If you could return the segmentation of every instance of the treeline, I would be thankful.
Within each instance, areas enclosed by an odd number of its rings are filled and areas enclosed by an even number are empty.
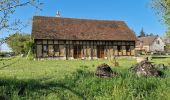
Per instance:
[[[143,27],[140,32],[138,37],[142,37],[149,36],[157,36],[152,33],[149,34],[145,33]]]

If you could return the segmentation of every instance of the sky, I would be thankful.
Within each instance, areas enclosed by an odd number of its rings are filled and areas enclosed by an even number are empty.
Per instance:
[[[126,22],[130,29],[131,28],[138,36],[141,29],[142,28],[143,28],[145,33],[149,34],[152,33],[159,36],[163,37],[167,28],[163,23],[159,21],[160,17],[156,15],[150,6],[150,1],[152,0],[39,0],[43,2],[43,3],[42,7],[41,5],[42,11],[36,10],[36,9],[29,6],[17,8],[16,11],[14,15],[12,15],[10,21],[17,19],[21,19],[24,23],[29,23],[29,26],[23,29],[22,32],[31,34],[32,24],[31,20],[33,16],[50,16],[54,17],[56,15],[57,11],[60,11],[62,17],[75,18],[91,19],[106,20],[121,20]],[[11,34],[15,33],[14,31],[10,32],[8,32],[4,31],[4,32],[0,34],[0,38],[9,36],[9,34]],[[5,43],[1,48],[5,51],[7,50],[8,51],[9,49]]]

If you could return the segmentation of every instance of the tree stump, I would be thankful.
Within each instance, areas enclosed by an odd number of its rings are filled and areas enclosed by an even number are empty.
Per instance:
[[[156,76],[159,77],[157,76],[161,77],[165,74],[157,68],[156,68],[151,64],[152,63],[147,61],[143,61],[139,63],[135,65],[134,65],[129,69],[136,74],[138,75],[136,76]]]
[[[99,77],[110,77],[108,78],[116,76],[118,74],[115,72],[113,72],[110,66],[106,64],[102,64],[98,66],[96,71],[95,75]]]

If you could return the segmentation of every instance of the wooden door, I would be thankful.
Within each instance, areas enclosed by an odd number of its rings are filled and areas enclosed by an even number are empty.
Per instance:
[[[82,57],[81,54],[81,46],[74,46],[74,59],[77,59]]]
[[[104,58],[104,46],[97,46],[97,57],[100,58]]]

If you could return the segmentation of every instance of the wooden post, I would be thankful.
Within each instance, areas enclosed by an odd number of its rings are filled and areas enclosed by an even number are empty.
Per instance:
[[[126,47],[124,46],[122,46],[123,54],[123,56],[126,56]]]

